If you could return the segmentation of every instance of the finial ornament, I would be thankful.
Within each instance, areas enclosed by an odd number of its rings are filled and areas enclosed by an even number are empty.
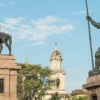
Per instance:
[[[57,43],[57,42],[55,42],[55,49],[56,51]]]
[[[29,64],[28,59],[28,57],[26,57],[25,65],[26,63],[26,65]]]
[[[26,57],[26,62],[28,62],[28,57]]]

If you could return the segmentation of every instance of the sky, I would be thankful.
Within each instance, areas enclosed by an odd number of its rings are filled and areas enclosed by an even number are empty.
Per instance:
[[[40,64],[44,67],[46,66],[50,66],[50,62],[49,61],[51,54],[53,51],[55,47],[55,42],[57,42],[57,44],[56,48],[61,52],[63,60],[63,69],[66,73],[65,86],[66,92],[66,93],[70,93],[73,90],[77,89],[81,89],[83,84],[85,84],[88,76],[88,71],[92,69],[91,63],[90,52],[89,42],[88,29],[86,17],[86,13],[85,0],[0,0],[0,17],[1,31],[6,32],[12,35],[13,39],[12,49],[12,53],[15,57],[16,58],[16,62],[20,63],[24,63],[26,58],[27,57],[28,57],[28,61],[32,64]],[[100,0],[88,0],[89,12],[90,15],[95,21],[99,22],[100,20],[100,14],[99,16],[100,8]],[[95,55],[96,50],[99,48],[100,44],[100,30],[90,25],[91,27],[91,31],[93,50],[93,55]],[[8,54],[8,49],[4,46],[2,54]]]

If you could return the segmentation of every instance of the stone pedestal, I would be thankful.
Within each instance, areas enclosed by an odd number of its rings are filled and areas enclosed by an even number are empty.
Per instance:
[[[0,93],[0,100],[17,100],[17,70],[21,69],[21,67],[20,66],[16,66],[18,65],[16,64],[14,56],[2,55],[0,55],[0,79],[3,79],[4,81],[4,92],[2,93]]]
[[[87,79],[87,84],[84,84],[83,87],[85,89],[87,89],[88,93],[88,100],[100,100],[100,74],[98,75],[92,76]]]

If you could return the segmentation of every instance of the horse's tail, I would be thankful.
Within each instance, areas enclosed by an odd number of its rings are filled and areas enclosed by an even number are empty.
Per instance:
[[[12,38],[10,34],[9,36],[9,43],[10,47],[12,43]]]

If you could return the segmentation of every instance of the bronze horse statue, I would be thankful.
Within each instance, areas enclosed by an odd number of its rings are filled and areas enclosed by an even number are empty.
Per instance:
[[[3,32],[0,32],[0,55],[1,53],[3,48],[3,44],[2,46],[3,42],[7,47],[9,50],[9,55],[11,55],[11,49],[12,39],[11,35]]]

